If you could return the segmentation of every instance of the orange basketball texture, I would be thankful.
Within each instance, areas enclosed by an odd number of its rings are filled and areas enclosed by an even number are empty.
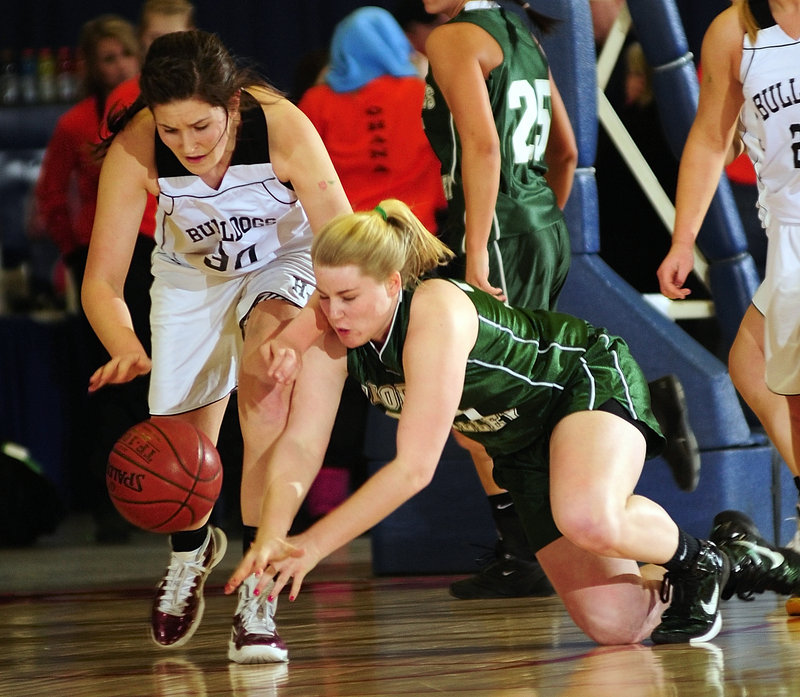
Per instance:
[[[115,444],[109,456],[106,471],[106,482],[111,500],[122,516],[137,527],[154,532],[169,533],[194,528],[210,512],[220,493],[222,482],[222,468],[218,452],[208,437],[188,422],[176,419],[154,418],[135,425],[123,434]]]

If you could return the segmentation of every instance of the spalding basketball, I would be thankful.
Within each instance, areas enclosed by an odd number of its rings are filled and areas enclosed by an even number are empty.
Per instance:
[[[194,528],[212,509],[220,493],[222,481],[222,468],[218,452],[208,437],[187,421],[155,417],[132,427],[116,442],[109,456],[106,471],[106,483],[112,501],[122,516],[137,527],[154,532],[169,533]]]

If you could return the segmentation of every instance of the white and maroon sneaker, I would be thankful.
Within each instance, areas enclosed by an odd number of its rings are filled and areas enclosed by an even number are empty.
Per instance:
[[[253,574],[246,578],[239,588],[239,598],[230,637],[228,655],[229,660],[239,663],[249,664],[256,663],[276,663],[288,661],[288,651],[286,645],[278,634],[274,620],[274,615],[277,605],[277,598],[268,601],[269,592],[266,588],[259,596],[253,593],[259,577]]]
[[[204,612],[203,588],[210,571],[223,559],[227,546],[227,538],[221,529],[209,525],[209,531],[205,542],[199,549],[188,552],[172,552],[168,569],[165,576],[157,587],[151,614],[151,637],[157,645],[166,648],[175,648],[184,645],[193,635],[200,623]]]

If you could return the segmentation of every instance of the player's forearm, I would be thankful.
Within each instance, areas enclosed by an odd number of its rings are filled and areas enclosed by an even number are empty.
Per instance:
[[[281,342],[291,346],[302,355],[330,329],[329,325],[320,307],[318,291],[315,291],[304,308],[298,314],[279,334]]]
[[[145,353],[141,342],[134,332],[131,316],[124,299],[103,282],[85,279],[82,291],[82,302],[85,313],[94,331],[106,349],[112,357],[129,353],[139,352]]]
[[[724,163],[725,151],[710,148],[691,139],[687,144],[680,164],[676,196],[675,220],[673,236],[673,244],[693,245],[718,186]]]
[[[499,184],[500,168],[499,150],[488,147],[483,150],[476,146],[464,147],[462,165],[462,173],[465,201],[465,247],[467,256],[474,252],[486,249],[492,227]]]
[[[326,556],[369,530],[430,483],[433,471],[425,471],[417,467],[407,467],[395,459],[376,472],[355,492],[343,503],[315,524],[298,538],[298,543],[302,546],[306,540],[311,543],[322,558]]]

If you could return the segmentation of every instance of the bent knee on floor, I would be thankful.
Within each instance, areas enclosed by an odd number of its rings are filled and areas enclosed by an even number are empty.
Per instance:
[[[630,566],[626,569],[618,565],[601,576],[590,576],[583,583],[560,595],[568,612],[575,623],[589,638],[602,645],[622,645],[639,643],[648,638],[659,623],[664,606],[660,599],[658,584],[643,581],[642,577],[632,571]]]
[[[608,646],[638,644],[649,638],[654,628],[650,626],[644,627],[612,627],[604,626],[584,630],[589,637],[598,644]]]
[[[601,609],[577,615],[573,614],[573,618],[577,625],[590,639],[601,645],[616,645],[637,644],[649,638],[656,624],[651,615],[645,612],[638,613],[628,608],[619,608],[616,612],[608,612]]]

